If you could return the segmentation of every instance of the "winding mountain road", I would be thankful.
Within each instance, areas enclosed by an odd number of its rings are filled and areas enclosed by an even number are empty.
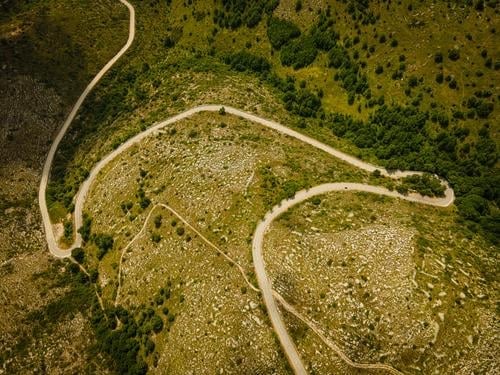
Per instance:
[[[87,96],[98,83],[101,79],[111,68],[126,52],[133,43],[135,36],[135,10],[133,6],[125,0],[118,0],[128,8],[129,14],[129,33],[128,38],[125,44],[121,49],[96,75],[81,94],[52,143],[43,168],[39,190],[38,199],[47,241],[50,252],[55,256],[61,258],[70,257],[71,250],[62,249],[58,247],[57,241],[54,235],[46,200],[46,192],[52,164],[58,147],[68,129]],[[80,215],[75,215],[75,227],[78,228],[82,225],[82,217],[80,211]],[[82,242],[81,236],[78,234],[72,248],[80,247]]]
[[[255,115],[232,107],[212,104],[208,104],[192,108],[158,123],[129,139],[98,162],[89,173],[88,177],[82,184],[75,198],[75,208],[74,213],[75,227],[80,228],[83,222],[83,206],[90,187],[101,170],[110,162],[127,149],[149,136],[156,134],[163,128],[201,112],[217,112],[223,107],[225,112],[254,122],[301,141],[326,152],[331,155],[349,164],[370,172],[378,169],[382,175],[395,179],[415,174],[419,174],[423,172],[405,171],[390,172],[383,168],[363,161],[340,151],[319,141],[278,123]],[[54,256],[62,258],[71,256],[71,249],[81,246],[82,242],[81,235],[77,233],[75,243],[68,249],[60,248],[54,236],[46,202],[46,187],[54,155],[58,145],[68,127],[65,123],[51,148],[43,173],[39,193],[39,202],[46,232],[47,241],[50,251]],[[388,191],[385,187],[369,186],[370,193],[381,194],[425,204],[444,207],[449,206],[454,200],[454,193],[445,181],[441,182],[446,185],[445,197],[428,197],[413,193],[406,195]],[[350,184],[346,184],[345,190],[356,190]],[[74,117],[73,113],[69,116]]]
[[[306,370],[294,343],[288,333],[273,296],[272,284],[266,274],[262,251],[264,236],[273,220],[293,206],[316,195],[334,191],[361,191],[378,194],[434,206],[446,207],[454,202],[454,193],[446,181],[441,180],[446,187],[445,196],[441,198],[434,198],[426,197],[416,194],[410,194],[406,196],[379,186],[374,186],[356,183],[346,183],[338,182],[320,185],[307,190],[300,191],[292,198],[282,202],[265,215],[264,220],[258,224],[253,238],[252,251],[257,280],[267,308],[271,322],[292,368],[296,374],[306,374]],[[124,55],[131,45],[135,36],[135,12],[133,6],[125,0],[118,0],[128,8],[130,16],[128,40],[119,52],[106,64],[85,89],[75,104],[66,120],[56,136],[50,149],[43,170],[39,190],[39,203],[48,247],[51,254],[59,258],[66,258],[71,256],[71,250],[82,245],[81,235],[77,232],[74,243],[67,249],[60,247],[54,234],[47,206],[46,193],[50,172],[58,146],[87,96],[111,67]],[[195,107],[156,124],[128,140],[97,163],[90,172],[88,177],[82,184],[75,198],[74,222],[76,228],[80,228],[82,224],[83,205],[91,185],[102,169],[111,161],[130,147],[147,137],[156,133],[166,126],[204,111],[216,112],[221,109],[221,105],[212,105],[208,104]],[[423,172],[405,171],[390,172],[385,169],[363,161],[340,151],[317,140],[275,122],[229,106],[224,106],[226,113],[238,116],[304,142],[327,153],[336,158],[361,169],[372,172],[378,169],[382,175],[395,179]]]

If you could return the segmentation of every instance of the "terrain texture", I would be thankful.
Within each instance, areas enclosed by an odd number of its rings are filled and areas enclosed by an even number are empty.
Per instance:
[[[500,7],[497,1],[401,2],[381,1],[214,1],[103,1],[31,2],[6,0],[0,4],[0,84],[2,88],[0,142],[0,274],[1,280],[0,373],[258,373],[379,374],[474,373],[494,374],[498,368],[498,240],[500,234],[498,146],[500,53],[496,41]]]

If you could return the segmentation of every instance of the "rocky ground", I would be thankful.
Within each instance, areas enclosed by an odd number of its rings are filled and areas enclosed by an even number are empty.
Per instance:
[[[158,203],[168,204],[224,252],[240,264],[253,283],[250,240],[256,223],[271,205],[280,199],[283,187],[289,180],[309,185],[332,179],[363,179],[362,174],[315,150],[305,151],[304,145],[256,125],[229,115],[201,113],[165,129],[159,134],[141,142],[139,146],[127,151],[105,168],[92,188],[85,209],[93,219],[92,231],[112,233],[117,245],[99,262],[90,256],[88,263],[99,266],[100,282],[105,300],[112,301],[116,294],[120,251],[141,229],[151,209]],[[158,206],[151,215],[145,229],[125,253],[123,267],[123,285],[120,302],[130,309],[147,303],[169,282],[170,298],[154,308],[161,312],[165,306],[176,320],[156,338],[158,372],[168,369],[172,373],[196,373],[211,368],[231,373],[282,373],[287,371],[258,296],[246,283],[240,272],[167,210]],[[138,191],[141,187],[151,202],[147,208],[141,209]],[[85,248],[88,255],[96,251],[93,244]],[[161,224],[157,227],[154,220],[161,215]]]
[[[351,359],[360,362],[386,362],[408,373],[494,373],[499,365],[493,354],[496,350],[494,308],[495,281],[485,281],[483,269],[470,263],[472,253],[484,257],[492,266],[495,262],[493,249],[478,238],[465,238],[453,223],[453,214],[450,210],[422,208],[417,205],[349,193],[328,195],[297,207],[273,225],[265,245],[264,253],[275,288],[305,316],[314,321],[330,339],[340,346]],[[326,364],[320,361],[320,367]]]
[[[41,168],[52,133],[62,119],[61,113],[65,108],[54,90],[28,76],[0,75],[0,86],[6,88],[5,95],[0,96],[0,112],[7,115],[1,119],[0,134],[0,222],[0,302],[3,307],[0,313],[0,373],[38,373],[42,370],[52,374],[65,373],[69,369],[77,371],[85,366],[86,351],[93,337],[86,317],[80,314],[73,316],[63,316],[51,322],[50,326],[42,329],[38,320],[33,314],[64,295],[66,291],[65,286],[54,286],[54,279],[64,266],[62,262],[56,261],[48,254],[36,197]]]

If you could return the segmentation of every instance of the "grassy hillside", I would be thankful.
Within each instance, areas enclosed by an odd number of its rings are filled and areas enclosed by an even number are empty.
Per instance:
[[[79,1],[73,0],[62,2],[46,0],[37,2],[20,2],[12,11],[3,13],[0,25],[0,43],[2,50],[0,61],[3,71],[29,75],[56,89],[68,104],[74,100],[97,71],[117,52],[117,47],[127,39],[128,15],[126,8],[117,1]]]
[[[461,227],[455,221],[451,210],[418,205],[369,194],[341,192],[327,194],[293,208],[273,223],[265,241],[265,256],[270,278],[287,301],[301,301],[296,305],[304,315],[328,328],[323,331],[356,361],[371,363],[381,361],[396,367],[405,374],[429,374],[437,372],[441,374],[493,374],[497,368],[494,320],[498,293],[493,247],[479,238],[471,240],[465,236]],[[328,371],[318,369],[328,363],[316,352],[307,354],[318,373],[336,373],[337,365]],[[298,347],[307,347],[312,335],[306,331],[305,337],[296,337]]]
[[[198,30],[195,37],[187,38],[187,45],[208,45],[208,52],[218,55],[243,50],[265,58],[280,78],[293,77],[295,85],[310,91],[321,99],[322,107],[311,115],[322,118],[322,124],[330,127],[335,135],[346,139],[361,149],[364,157],[374,157],[390,168],[417,169],[436,173],[450,180],[459,198],[457,205],[472,231],[478,230],[477,223],[485,229],[491,239],[498,238],[499,214],[498,170],[499,112],[500,51],[494,42],[498,25],[498,1],[472,6],[464,2],[442,2],[414,4],[410,2],[365,2],[343,1],[320,3],[303,1],[301,6],[283,0],[260,24],[249,28],[244,22],[238,28],[231,22],[211,24],[209,20],[186,16],[173,7],[178,14],[178,28]],[[226,5],[217,12],[224,12],[224,19],[237,19],[246,12]],[[297,109],[286,88],[283,97],[287,108],[307,117],[310,113]],[[211,30],[206,43],[200,36],[200,29]],[[252,67],[232,65],[238,70],[257,70]],[[282,89],[268,74],[266,80]],[[283,43],[272,43],[279,35]],[[273,8],[276,2],[266,2],[267,6]],[[214,22],[222,17],[213,15]]]
[[[161,317],[165,327],[149,339],[155,344],[150,351],[139,352],[153,374],[167,367],[173,374],[222,372],[235,374],[246,373],[287,373],[264,309],[256,307],[261,303],[261,296],[246,284],[239,270],[192,230],[187,222],[239,264],[252,282],[256,284],[251,253],[251,238],[256,224],[268,209],[297,189],[336,179],[346,181],[366,181],[370,176],[297,140],[286,137],[257,124],[226,114],[201,113],[167,127],[158,136],[150,137],[120,155],[105,167],[90,191],[85,210],[90,220],[87,240],[83,257],[85,266],[100,276],[96,281],[105,305],[112,306],[113,302],[137,316],[145,305]],[[186,224],[160,204],[167,204],[186,219]],[[141,328],[135,336],[143,343]],[[103,246],[103,237],[109,238],[109,246]],[[122,287],[117,298],[118,279]]]
[[[366,75],[372,98],[376,98],[387,95],[387,103],[409,104],[421,94],[421,109],[430,110],[432,102],[436,102],[451,116],[453,106],[466,113],[468,108],[461,102],[480,90],[491,91],[493,101],[497,100],[494,83],[500,78],[500,53],[495,46],[495,35],[498,24],[497,10],[487,6],[480,12],[473,7],[461,5],[457,2],[413,3],[409,1],[389,2],[363,2],[369,6],[353,5],[359,3],[346,1],[312,2],[304,1],[301,11],[296,11],[292,1],[281,1],[272,13],[272,19],[291,21],[305,37],[322,21],[329,30],[329,35],[359,67],[362,75]],[[267,23],[271,18],[270,12],[264,12],[260,23],[250,28],[244,23],[237,27],[219,21],[221,11],[226,15],[224,19],[239,18],[240,12],[234,7],[225,12],[222,4],[218,10],[213,10],[213,6],[204,2],[193,2],[188,6],[183,2],[174,2],[171,7],[172,15],[169,19],[171,34],[168,38],[185,48],[192,48],[219,53],[244,49],[264,57],[271,62],[278,73],[295,77],[298,83],[304,79],[311,89],[323,91],[323,103],[327,111],[346,113],[365,119],[377,108],[368,106],[369,101],[363,93],[357,93],[353,105],[348,104],[349,91],[342,87],[342,82],[332,79],[339,70],[329,65],[329,46],[317,49],[317,57],[301,69],[281,65],[279,48],[270,45]],[[438,84],[435,79],[439,71],[457,81],[457,89],[450,89],[448,83]],[[459,58],[455,61],[448,57],[448,52],[455,49],[459,51]],[[412,86],[408,96],[406,92],[412,76],[417,77],[417,84]],[[443,54],[443,61],[439,63],[434,62],[437,53]],[[490,122],[498,118],[499,111],[495,110]],[[267,7],[274,7],[275,1],[266,1]],[[396,79],[392,78],[395,72],[400,72]],[[252,2],[248,2],[247,8],[251,8]],[[377,70],[378,65],[383,71]]]

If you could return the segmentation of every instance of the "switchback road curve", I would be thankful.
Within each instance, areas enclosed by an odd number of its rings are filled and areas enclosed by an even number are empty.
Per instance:
[[[337,182],[317,186],[308,190],[300,191],[292,198],[273,208],[258,225],[253,239],[252,248],[253,259],[259,286],[264,298],[271,322],[292,368],[296,374],[306,374],[305,367],[292,340],[287,331],[273,296],[271,283],[267,276],[262,255],[262,246],[265,233],[272,221],[289,208],[315,195],[333,191],[362,191],[384,195],[429,205],[444,207],[451,205],[454,200],[454,193],[446,181],[440,180],[446,187],[444,198],[426,197],[416,194],[402,195],[382,187],[363,184]],[[132,44],[135,37],[135,11],[132,5],[125,0],[118,0],[128,8],[129,14],[129,35],[127,41],[120,51],[102,68],[81,94],[63,125],[57,134],[52,144],[43,168],[39,191],[39,203],[48,247],[51,254],[59,258],[69,258],[73,249],[82,245],[81,235],[77,232],[74,243],[68,248],[63,248],[59,246],[54,234],[47,206],[46,193],[51,169],[57,149],[60,143],[84,101],[93,88],[97,85],[99,81],[126,52]],[[157,132],[164,127],[203,111],[217,112],[223,106],[214,104],[208,104],[195,107],[156,124],[128,140],[97,163],[90,172],[88,177],[82,184],[75,198],[74,223],[77,229],[81,227],[83,220],[83,206],[90,187],[101,170],[111,161],[130,147],[145,138]],[[363,161],[340,151],[317,140],[275,122],[229,106],[224,106],[226,112],[262,125],[286,135],[297,139],[323,151],[349,164],[369,172],[373,172],[378,169],[382,175],[395,179],[415,174],[422,174],[422,172],[408,171],[389,172],[385,169]]]

